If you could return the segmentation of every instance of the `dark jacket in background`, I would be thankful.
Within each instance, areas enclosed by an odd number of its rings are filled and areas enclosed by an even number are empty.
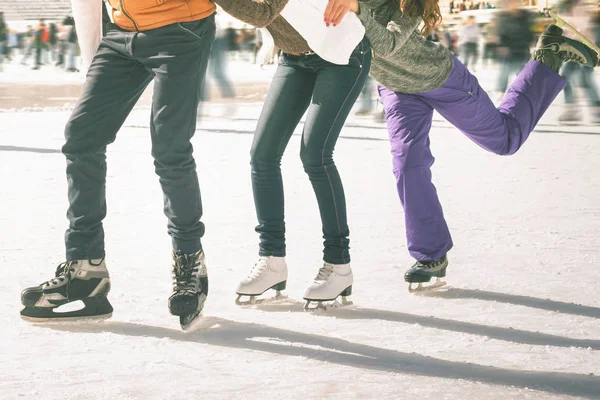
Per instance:
[[[498,15],[497,24],[497,33],[499,42],[499,46],[506,48],[508,52],[506,56],[508,60],[526,60],[530,58],[530,48],[534,40],[534,36],[532,28],[534,20],[534,15],[526,10],[522,9],[514,12],[503,12]]]

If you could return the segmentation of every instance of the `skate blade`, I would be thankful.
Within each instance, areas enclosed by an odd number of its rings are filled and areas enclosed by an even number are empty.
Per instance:
[[[409,285],[408,289],[409,293],[419,294],[420,293],[434,291],[439,289],[447,284],[447,282],[442,280],[438,277],[435,282],[431,285],[423,286],[422,283],[418,283],[416,287],[412,287],[414,282],[409,283]]]
[[[72,301],[56,307],[25,307],[20,313],[22,319],[29,322],[40,323],[47,323],[53,321],[60,322],[75,321],[104,320],[110,318],[113,312],[112,306],[106,297],[92,297],[83,299]]]
[[[549,14],[551,18],[555,20],[555,25],[561,28],[566,28],[572,33],[583,43],[595,51],[600,58],[600,48],[589,38],[583,34],[576,28],[570,24],[553,10],[549,10]]]
[[[207,297],[207,296],[203,294],[198,297],[198,305],[197,309],[193,312],[185,315],[179,316],[180,325],[182,330],[188,332],[194,330],[198,328],[197,324],[202,318],[202,313]]]
[[[306,300],[304,307],[304,311],[309,311],[314,312],[325,311],[339,308],[352,306],[354,302],[347,300],[346,296],[342,296],[342,301],[341,303],[336,299],[331,302],[328,300]],[[317,303],[316,306],[311,306],[311,303]]]
[[[236,305],[244,307],[249,307],[257,305],[277,304],[281,303],[289,297],[287,295],[283,295],[278,291],[274,297],[266,298],[258,298],[254,295],[239,295],[235,301]],[[244,301],[239,300],[244,296],[248,296],[250,300]]]
[[[33,317],[22,315],[21,316],[22,319],[28,322],[36,324],[51,324],[55,323],[58,324],[70,323],[99,322],[106,320],[112,317],[112,313],[102,315],[86,316],[62,317]]]
[[[179,317],[180,324],[181,328],[184,332],[191,332],[195,330],[200,328],[200,321],[203,314],[199,311],[194,312],[194,313]]]

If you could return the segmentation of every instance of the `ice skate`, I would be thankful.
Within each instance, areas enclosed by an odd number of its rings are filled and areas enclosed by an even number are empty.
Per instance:
[[[173,292],[168,301],[169,309],[172,315],[179,316],[180,323],[182,330],[189,330],[201,313],[208,294],[208,284],[207,271],[204,254],[201,250],[192,254],[183,254],[178,251],[173,254],[172,274],[173,284]]]
[[[111,285],[108,271],[104,259],[97,260],[88,260],[66,261],[58,266],[55,273],[55,277],[37,286],[27,288],[22,291],[21,296],[22,304],[26,307],[19,313],[25,321],[34,322],[67,321],[73,320],[92,319],[100,320],[112,317],[113,308],[107,298]],[[85,307],[79,309],[67,310],[78,304],[68,305],[77,301],[81,301]]]
[[[350,264],[334,264],[324,263],[324,265],[319,271],[312,285],[306,291],[304,297],[305,302],[304,310],[323,310],[352,305],[352,302],[347,300],[347,296],[352,294],[353,275]],[[341,296],[342,297],[341,304],[336,299]],[[317,303],[315,307],[311,307],[311,303]]]
[[[252,269],[250,273],[238,286],[236,290],[237,297],[236,304],[242,306],[253,305],[277,301],[287,298],[287,296],[282,295],[280,291],[285,290],[288,274],[287,265],[284,257],[266,256],[261,256]],[[271,298],[264,298],[258,299],[256,298],[270,289],[276,290],[276,295]],[[246,301],[240,300],[245,296],[250,298]]]
[[[445,277],[448,264],[448,260],[446,256],[444,256],[434,261],[418,261],[408,270],[406,272],[404,276],[406,282],[409,282],[409,293],[415,293],[434,290],[447,284],[441,278]],[[434,276],[437,280],[432,284],[423,286],[423,283],[429,283]],[[413,283],[417,283],[417,287],[413,287]]]
[[[595,53],[596,63],[590,66],[596,66],[600,65],[599,63],[600,53],[600,47],[590,38],[581,33],[579,30],[565,20],[553,10],[550,10],[549,13],[550,17],[555,20],[555,25],[559,28],[567,29],[579,39],[583,44],[592,49]]]
[[[533,59],[541,62],[547,65],[555,71],[559,70],[563,62],[576,62],[585,66],[594,67],[598,65],[598,53],[590,46],[576,40],[563,36],[563,31],[558,25],[549,25],[540,36],[533,54]],[[579,33],[578,37],[585,37]],[[587,38],[586,43],[591,43]]]

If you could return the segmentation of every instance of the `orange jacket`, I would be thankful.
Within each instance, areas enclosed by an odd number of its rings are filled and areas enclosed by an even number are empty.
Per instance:
[[[130,31],[144,31],[153,29],[179,22],[189,22],[199,20],[208,17],[216,11],[216,7],[211,0],[107,0],[112,8],[112,15],[114,23],[122,29]]]

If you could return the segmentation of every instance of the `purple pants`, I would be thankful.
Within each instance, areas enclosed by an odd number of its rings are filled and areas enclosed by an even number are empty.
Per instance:
[[[500,106],[496,108],[477,80],[464,66],[461,62],[455,59],[453,68],[446,82],[440,87],[432,91],[415,94],[398,93],[380,86],[379,91],[385,111],[393,158],[393,166],[399,197],[405,212],[405,221],[408,249],[412,257],[421,261],[435,260],[446,254],[452,247],[452,240],[435,187],[431,180],[431,167],[434,161],[430,148],[429,134],[434,109],[482,148],[499,155],[513,155],[523,144],[543,114],[566,84],[563,78],[546,65],[536,61],[529,61],[508,90]]]

